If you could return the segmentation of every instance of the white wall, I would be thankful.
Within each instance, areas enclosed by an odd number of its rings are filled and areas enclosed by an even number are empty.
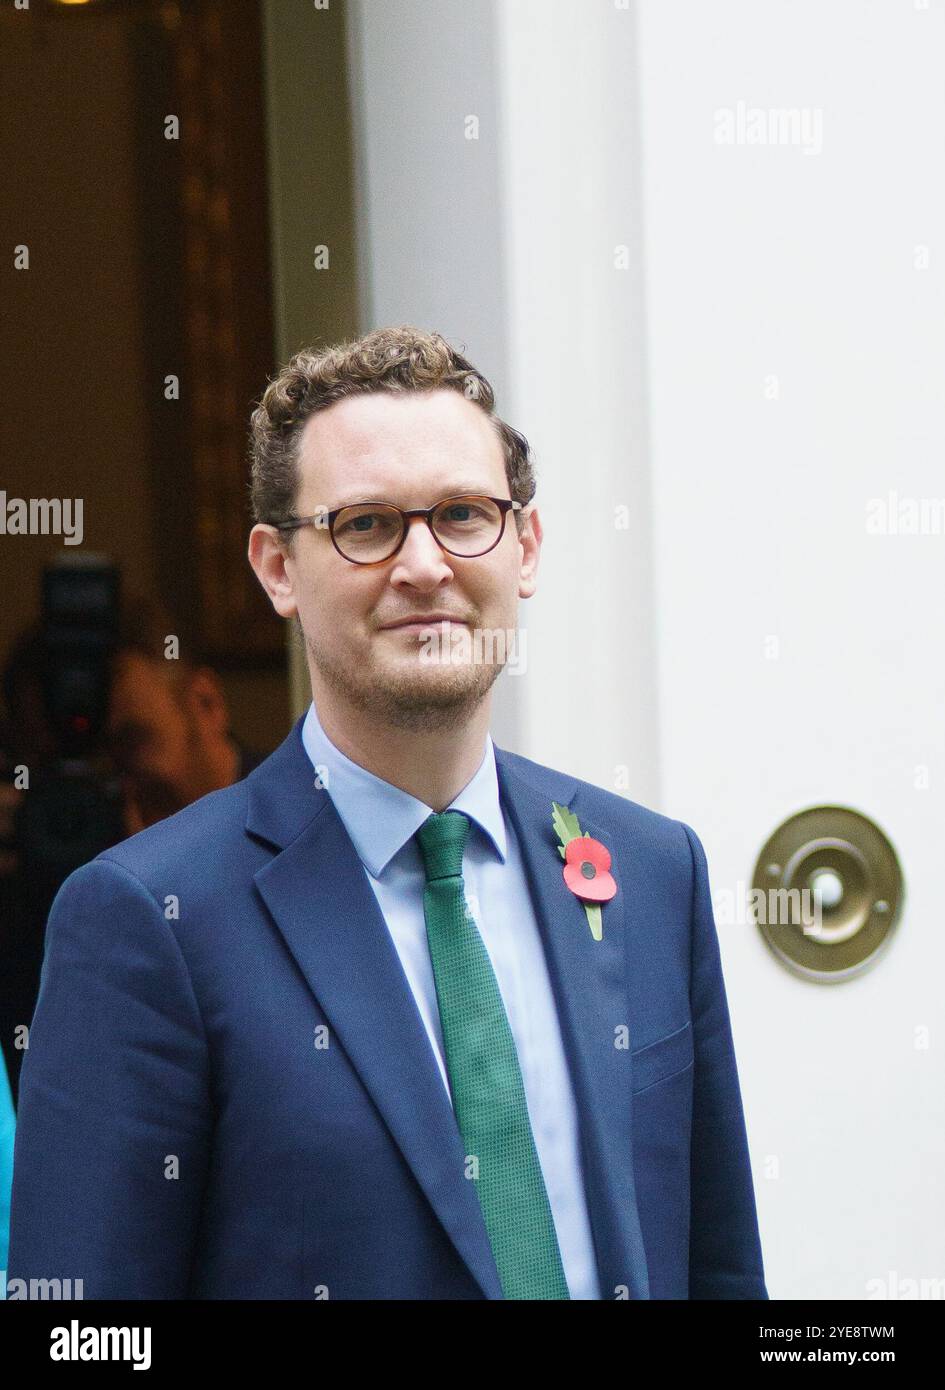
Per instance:
[[[870,1281],[945,1276],[945,1113],[941,987],[945,957],[939,869],[945,818],[945,654],[939,621],[945,536],[868,535],[867,500],[889,493],[943,498],[945,314],[945,186],[940,169],[945,110],[943,6],[921,9],[893,0],[716,0],[707,4],[645,0],[639,7],[649,381],[658,619],[661,803],[700,830],[717,894],[748,879],[763,841],[786,816],[811,804],[840,801],[876,819],[900,853],[908,894],[897,940],[871,974],[829,988],[795,980],[768,955],[752,925],[720,926],[773,1297],[864,1298]],[[809,108],[811,145],[716,144],[716,113],[739,104],[761,108]]]

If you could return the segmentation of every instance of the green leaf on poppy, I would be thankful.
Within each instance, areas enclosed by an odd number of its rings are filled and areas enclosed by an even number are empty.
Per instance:
[[[582,834],[577,818],[568,808],[552,801],[553,812],[552,819],[555,830],[561,843],[559,849],[563,857],[565,857],[565,848],[572,839],[578,837]]]
[[[593,939],[597,941],[602,940],[601,908],[599,904],[595,904],[585,903],[584,905]]]

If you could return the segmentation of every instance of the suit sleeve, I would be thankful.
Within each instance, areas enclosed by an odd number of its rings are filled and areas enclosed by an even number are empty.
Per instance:
[[[99,857],[72,873],[60,887],[48,917],[40,988],[21,1071],[14,1158],[8,1279],[81,1280],[84,1299],[185,1298],[208,1158],[210,1115],[207,1041],[189,973],[162,904],[118,862]]]
[[[690,1299],[767,1299],[747,1138],[705,853],[699,837],[686,825],[693,863],[692,943],[690,998],[694,1048],[693,1107],[691,1158],[691,1205],[689,1273]]]

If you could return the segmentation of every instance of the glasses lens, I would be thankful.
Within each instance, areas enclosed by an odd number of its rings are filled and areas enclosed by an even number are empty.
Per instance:
[[[365,503],[343,508],[335,519],[334,540],[340,551],[348,558],[356,562],[369,563],[385,558],[395,550],[400,540],[402,524],[399,512],[382,504]]]
[[[435,535],[442,545],[454,554],[474,556],[487,550],[496,543],[502,526],[502,511],[490,498],[482,496],[465,496],[445,501],[434,513],[432,525]]]

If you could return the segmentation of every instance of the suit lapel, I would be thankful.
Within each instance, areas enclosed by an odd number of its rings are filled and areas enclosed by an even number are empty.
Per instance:
[[[327,792],[319,786],[301,741],[301,718],[283,744],[248,777],[247,831],[280,850],[255,876],[255,882],[288,947],[446,1232],[487,1299],[503,1297],[474,1186],[464,1177],[462,1139],[399,957],[361,862]],[[518,837],[546,955],[579,1112],[587,1196],[604,1299],[625,1285],[631,1298],[648,1297],[646,1267],[633,1184],[630,1055],[614,1046],[614,1030],[629,1023],[627,924],[620,864],[613,858],[618,894],[602,908],[603,941],[593,941],[582,905],[565,885],[551,818],[551,799],[567,805],[575,797],[576,782],[495,748],[502,806]],[[581,815],[581,826],[614,851],[612,837]],[[540,787],[529,770],[541,775]]]
[[[330,1027],[360,1077],[432,1207],[486,1298],[502,1299],[501,1286],[474,1186],[465,1177],[462,1139],[432,1051],[394,945],[363,867],[329,796],[318,784],[301,740],[301,719],[284,745],[250,779],[247,830],[284,848],[255,875],[255,882],[281,934],[327,1018]]]
[[[552,817],[552,799],[575,810],[576,782],[495,748],[504,810],[515,828],[544,947],[579,1116],[586,1193],[596,1250],[603,1299],[612,1299],[625,1287],[630,1298],[647,1298],[649,1293],[646,1261],[636,1201],[633,1165],[631,1055],[627,1045],[616,1047],[617,1030],[630,1030],[629,945],[627,934],[635,927],[627,912],[626,864],[619,862],[613,835],[577,808],[581,828],[609,848],[618,893],[602,907],[602,941],[593,940],[583,905],[566,885]]]

